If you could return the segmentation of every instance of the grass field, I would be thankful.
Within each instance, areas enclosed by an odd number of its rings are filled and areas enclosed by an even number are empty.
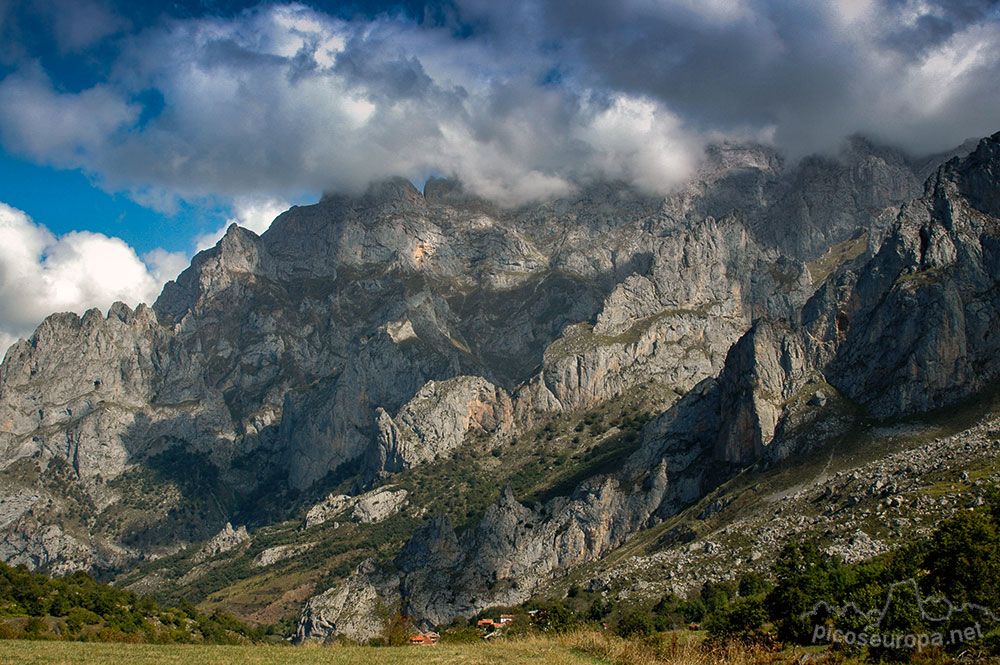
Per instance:
[[[328,647],[165,645],[146,645],[14,640],[0,640],[0,665],[312,665],[316,664],[333,665],[610,665],[795,665],[808,650],[795,647],[778,651],[738,644],[709,646],[701,640],[677,639],[688,636],[685,632],[663,633],[647,639],[621,639],[605,632],[582,631],[566,634],[463,644],[440,644],[428,647],[366,647],[348,646]],[[842,665],[855,665],[856,661],[843,658],[836,661]]]
[[[398,665],[421,664],[438,665],[451,664],[474,665],[590,665],[602,661],[579,650],[551,641],[535,640],[422,647],[375,648],[371,647],[329,647],[149,645],[0,640],[0,665],[287,665]]]

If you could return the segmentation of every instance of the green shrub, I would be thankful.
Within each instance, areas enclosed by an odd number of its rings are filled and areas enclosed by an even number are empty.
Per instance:
[[[682,603],[678,610],[687,623],[700,623],[704,618],[707,612],[707,609],[703,601],[699,598],[693,598]]]
[[[588,609],[586,617],[588,620],[598,622],[604,619],[611,611],[611,604],[605,604],[600,598],[596,598],[591,604]]]
[[[654,630],[654,625],[652,617],[648,613],[638,609],[633,609],[623,616],[618,622],[615,628],[615,632],[621,637],[626,638],[635,636],[642,637],[650,635]]]
[[[733,640],[750,641],[759,639],[763,633],[764,626],[768,618],[768,613],[761,598],[741,598],[711,613],[706,619],[704,625],[710,636],[726,640]]]
[[[80,631],[85,625],[97,625],[100,621],[100,617],[96,614],[84,608],[78,607],[72,607],[67,614],[67,626],[71,632],[75,633]]]
[[[738,579],[738,594],[740,597],[747,598],[760,595],[766,595],[774,587],[764,574],[753,572],[745,572]]]
[[[783,547],[774,565],[774,570],[777,583],[766,599],[767,608],[776,625],[780,639],[806,645],[811,641],[815,618],[803,616],[821,601],[832,604],[839,602],[844,595],[842,585],[842,564],[821,552],[812,541],[801,542],[791,541]]]
[[[566,632],[576,627],[578,620],[576,616],[571,609],[561,602],[557,601],[552,603],[537,605],[536,608],[538,611],[534,616],[534,621],[536,625],[546,631],[555,632]]]
[[[700,597],[705,606],[706,613],[712,613],[725,606],[733,598],[737,596],[737,585],[732,582],[715,582],[709,581],[704,583],[700,592]]]
[[[991,514],[984,511],[963,511],[943,523],[933,535],[930,550],[925,559],[929,589],[946,595],[950,601],[957,604],[969,602],[992,608],[1000,608],[1000,535]]]
[[[668,593],[661,598],[653,608],[653,619],[656,630],[661,631],[674,630],[689,624],[692,620],[685,617],[682,611],[685,601],[673,593]]]
[[[28,618],[25,627],[25,632],[32,637],[37,637],[48,631],[47,630],[47,626],[43,619],[34,616]]]

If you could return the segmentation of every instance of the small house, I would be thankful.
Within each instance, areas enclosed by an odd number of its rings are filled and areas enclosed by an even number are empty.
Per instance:
[[[409,638],[408,644],[412,646],[427,646],[435,644],[439,641],[440,635],[436,633],[430,632],[415,635]]]

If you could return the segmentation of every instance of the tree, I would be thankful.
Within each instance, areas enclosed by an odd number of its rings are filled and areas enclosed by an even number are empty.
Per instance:
[[[638,609],[633,609],[623,616],[618,622],[615,631],[620,637],[626,638],[635,636],[642,637],[650,635],[654,630],[653,620],[648,613]]]
[[[995,609],[1000,608],[1000,536],[994,520],[988,512],[974,511],[965,511],[944,522],[933,534],[931,546],[924,562],[927,570],[926,586],[946,596],[953,603],[971,602]]]
[[[575,627],[577,623],[577,618],[570,608],[569,608],[561,602],[558,601],[551,603],[538,606],[538,612],[535,620],[537,624],[545,630],[556,632],[565,632]]]
[[[52,616],[61,617],[66,616],[71,607],[71,603],[65,595],[59,594],[53,597],[50,602],[49,612]]]
[[[737,590],[736,584],[732,582],[715,582],[709,581],[704,583],[700,592],[700,597],[705,606],[707,612],[711,613],[725,606],[732,598],[736,596]]]
[[[386,606],[379,602],[376,611],[383,624],[382,637],[387,646],[401,646],[406,644],[413,631],[409,621],[400,611],[399,600],[391,606]]]
[[[706,618],[705,628],[712,637],[728,640],[752,641],[759,639],[763,634],[763,628],[768,618],[768,614],[762,600],[758,598],[739,598],[732,603],[715,611]]]
[[[190,601],[185,598],[181,598],[177,605],[177,609],[186,615],[189,619],[197,619],[198,615],[198,612],[196,608]]]
[[[766,595],[773,587],[769,580],[762,574],[757,572],[745,572],[738,578],[738,593],[740,597],[747,598],[760,595]]]
[[[587,613],[587,619],[596,622],[601,621],[610,612],[611,606],[609,605],[605,605],[600,598],[596,598],[591,604]]]
[[[810,541],[801,542],[791,541],[784,545],[774,565],[776,585],[766,598],[765,606],[777,625],[779,639],[807,644],[811,639],[815,618],[803,616],[822,600],[832,605],[840,601],[849,583],[842,562],[824,554]]]
[[[704,618],[707,612],[707,608],[699,596],[692,599],[687,600],[680,606],[679,611],[686,621],[690,623],[700,623]]]
[[[691,621],[684,616],[682,611],[685,601],[673,593],[668,593],[660,599],[653,609],[653,619],[656,630],[661,631],[676,629]]]

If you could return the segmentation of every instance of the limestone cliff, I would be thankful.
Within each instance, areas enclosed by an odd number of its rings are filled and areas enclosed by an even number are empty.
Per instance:
[[[644,429],[641,447],[614,472],[582,482],[571,494],[531,508],[521,505],[507,490],[476,527],[456,537],[446,520],[427,521],[389,567],[365,570],[348,581],[347,588],[362,586],[381,597],[400,598],[411,614],[435,624],[491,606],[522,602],[557,571],[599,558],[639,530],[675,513],[740,468],[807,451],[821,439],[841,434],[859,414],[883,420],[951,404],[980,390],[1000,376],[997,325],[1000,308],[997,238],[1000,230],[1000,136],[984,139],[969,157],[948,161],[929,179],[922,197],[903,206],[877,247],[843,266],[797,311],[781,321],[762,315],[729,349],[717,375],[703,379]],[[592,386],[625,380],[627,361],[609,368],[606,352],[601,366],[585,360],[597,347],[629,347],[611,336],[596,342],[599,326],[576,326],[547,351],[542,373],[554,373],[564,352],[576,360],[565,370],[571,380],[535,379],[532,406],[554,409],[595,399]],[[334,630],[362,640],[368,635],[359,623],[343,620],[345,609],[327,594],[313,599],[299,624],[298,639],[328,639]],[[656,301],[656,286],[640,277],[625,280],[609,299],[631,302],[633,319],[650,313],[639,304]],[[620,334],[627,328],[603,318],[604,331]],[[640,347],[642,331],[627,341]]]
[[[586,482],[573,494],[527,509],[506,496],[475,530],[462,535],[457,567],[440,572],[468,586],[476,599],[524,597],[538,576],[600,556],[640,528],[690,501],[726,467],[705,462],[750,463],[802,418],[788,414],[807,384],[864,404],[877,416],[942,404],[979,389],[994,373],[993,285],[998,249],[990,230],[995,209],[993,141],[969,161],[949,163],[890,231],[886,211],[912,195],[924,164],[858,139],[838,157],[787,165],[773,150],[757,145],[712,147],[694,181],[665,197],[650,196],[618,183],[591,183],[568,197],[507,210],[466,195],[458,182],[430,180],[422,193],[402,179],[376,183],[362,196],[325,195],[316,205],[291,208],[261,236],[236,226],[165,288],[153,307],[115,305],[109,313],[56,314],[9,350],[0,370],[0,556],[50,569],[118,569],[207,540],[228,522],[256,526],[295,516],[352,478],[355,493],[402,471],[451,456],[475,439],[488,449],[553,417],[581,412],[653,385],[675,407],[648,426],[642,447],[617,473]],[[871,246],[822,284],[806,264],[836,244],[863,236]],[[437,619],[472,600],[432,598],[430,582],[405,572],[405,556],[399,563],[408,601]],[[705,411],[725,415],[725,427],[713,429]],[[894,334],[909,340],[907,347],[883,343]],[[912,378],[931,365],[925,386]]]

